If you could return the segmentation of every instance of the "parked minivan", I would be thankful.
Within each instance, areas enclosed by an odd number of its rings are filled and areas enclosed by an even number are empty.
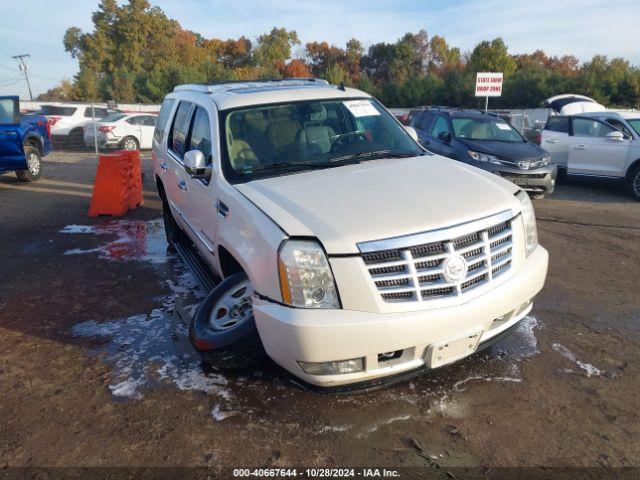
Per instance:
[[[367,93],[310,79],[177,86],[163,101],[153,140],[153,166],[169,243],[179,247],[192,243],[204,265],[222,279],[201,304],[190,326],[190,339],[205,360],[220,368],[245,367],[265,353],[302,384],[326,388],[359,388],[401,378],[457,361],[503,338],[523,321],[545,281],[548,252],[538,244],[535,216],[529,196],[516,185],[486,171],[425,151],[388,110]]]
[[[548,152],[526,139],[504,119],[494,114],[488,114],[475,110],[432,107],[424,110],[413,118],[412,125],[416,130],[420,142],[430,151],[488,171],[508,179],[533,196],[540,198],[552,194],[555,188],[557,169]]]

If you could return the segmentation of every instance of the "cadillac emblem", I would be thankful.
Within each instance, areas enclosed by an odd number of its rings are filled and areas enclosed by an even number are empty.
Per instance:
[[[446,258],[443,264],[443,275],[445,280],[449,283],[456,283],[464,279],[467,275],[467,270],[468,268],[466,260],[460,254],[453,254]]]

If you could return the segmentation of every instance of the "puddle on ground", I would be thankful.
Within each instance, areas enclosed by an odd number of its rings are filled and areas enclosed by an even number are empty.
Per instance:
[[[162,218],[148,221],[122,220],[114,220],[94,225],[69,225],[60,230],[59,233],[68,234],[105,236],[117,237],[113,240],[106,240],[95,248],[85,249],[76,248],[65,251],[63,255],[77,255],[97,253],[101,259],[121,262],[132,261],[148,262],[154,264],[161,264],[167,262],[167,255],[166,250],[167,246]]]
[[[486,382],[516,384],[522,381],[520,362],[539,353],[535,331],[541,327],[536,317],[528,316],[511,336],[486,351],[401,384],[374,392],[354,395],[313,395],[287,383],[286,376],[269,361],[253,371],[241,376],[204,370],[199,357],[189,343],[187,325],[204,295],[194,278],[176,254],[167,253],[162,220],[148,221],[117,220],[98,225],[70,225],[61,230],[62,234],[112,236],[96,248],[68,250],[67,255],[97,253],[101,259],[109,261],[134,261],[149,262],[157,267],[160,277],[171,276],[160,281],[168,288],[168,293],[156,299],[158,306],[150,311],[101,322],[90,320],[75,325],[71,331],[76,337],[93,341],[90,354],[98,356],[113,368],[108,387],[114,397],[122,400],[141,399],[148,390],[164,386],[212,394],[211,419],[216,422],[232,422],[239,417],[267,425],[276,420],[298,425],[319,435],[349,435],[360,437],[382,434],[389,428],[405,422],[435,418],[458,419],[466,417],[469,410],[469,392],[475,384]],[[372,410],[379,413],[371,418]]]

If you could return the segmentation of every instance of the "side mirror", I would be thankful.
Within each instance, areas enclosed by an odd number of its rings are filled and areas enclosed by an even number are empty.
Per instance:
[[[450,133],[445,131],[442,131],[438,133],[438,139],[443,142],[446,143],[447,143],[450,141],[451,137]]]
[[[418,140],[418,136],[417,132],[414,127],[410,126],[404,126],[405,129],[413,139],[417,142]]]
[[[619,131],[615,131],[608,133],[605,138],[609,140],[616,141],[621,141],[625,139],[625,137],[623,133]]]
[[[190,150],[184,155],[183,162],[185,170],[193,179],[203,179],[208,180],[212,174],[212,166],[207,164],[204,154],[198,150]]]

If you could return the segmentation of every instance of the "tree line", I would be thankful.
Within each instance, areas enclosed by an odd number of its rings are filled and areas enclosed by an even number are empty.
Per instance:
[[[463,52],[438,35],[429,36],[425,30],[406,34],[393,43],[375,43],[366,48],[354,37],[343,47],[316,40],[303,45],[296,32],[276,27],[252,40],[244,36],[236,39],[208,39],[199,34],[182,28],[176,20],[168,18],[159,7],[150,5],[147,0],[130,0],[120,6],[116,0],[102,0],[92,15],[93,32],[84,32],[76,27],[67,28],[64,38],[64,47],[79,63],[79,71],[72,81],[65,81],[40,96],[43,100],[113,101],[124,103],[157,103],[178,84],[253,79],[269,79],[312,76],[324,78],[332,83],[359,88],[374,95],[387,105],[395,107],[408,107],[420,105],[441,105],[478,107],[483,100],[474,97],[475,76],[478,71],[504,72],[503,96],[492,100],[491,107],[528,108],[537,107],[547,97],[561,93],[578,93],[590,96],[607,106],[638,107],[640,103],[640,70],[625,59],[597,55],[582,64],[575,56],[549,56],[540,50],[527,54],[510,54],[502,38],[479,42],[471,52]]]

